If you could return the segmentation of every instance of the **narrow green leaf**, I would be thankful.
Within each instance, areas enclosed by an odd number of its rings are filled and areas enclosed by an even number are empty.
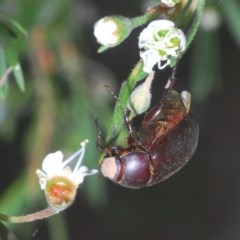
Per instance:
[[[0,99],[5,99],[7,95],[8,91],[8,85],[6,79],[4,78],[4,74],[7,68],[6,63],[5,52],[2,46],[0,44]]]
[[[1,33],[1,40],[2,45],[0,45],[0,79],[5,74],[7,70],[7,66],[9,66],[8,71],[10,68],[10,73],[12,69],[17,84],[23,92],[25,88],[24,84],[24,80],[21,68],[19,64],[17,53],[16,40],[9,36],[7,30],[2,26],[0,27]],[[7,93],[8,88],[9,87],[5,86],[0,89],[0,94],[1,98],[5,98]],[[1,82],[5,82],[4,85],[6,85],[7,80],[6,82],[7,75],[3,81]],[[4,84],[0,82],[0,87]]]
[[[194,18],[190,21],[192,22],[187,34],[187,40],[186,49],[187,49],[193,40],[196,34],[201,21],[204,9],[205,4],[205,0],[199,0],[197,5],[196,12],[195,11]]]
[[[227,24],[230,31],[234,39],[240,48],[240,45],[240,7],[239,0],[230,0],[226,1],[222,1],[220,6],[224,16],[226,24]]]
[[[4,45],[5,49],[6,57],[7,64],[13,68],[18,64],[18,58],[15,45],[13,40],[8,38],[8,42],[6,38],[6,41]]]
[[[3,75],[6,70],[7,67],[6,63],[5,52],[3,47],[2,46],[1,44],[0,47],[0,77],[1,79]],[[1,83],[0,85],[1,87]]]
[[[5,99],[7,97],[9,89],[9,88],[8,84],[9,86],[8,82],[5,82],[3,86],[0,87],[0,99]]]
[[[4,26],[8,31],[11,35],[13,37],[19,38],[20,37],[27,37],[27,32],[18,22],[7,16],[4,13],[0,12],[0,24]]]
[[[16,82],[22,92],[23,91],[25,90],[25,86],[24,79],[21,67],[19,63],[13,68],[13,73],[15,77]]]

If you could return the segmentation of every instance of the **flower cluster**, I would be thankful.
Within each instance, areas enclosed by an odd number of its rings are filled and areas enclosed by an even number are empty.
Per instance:
[[[182,30],[178,29],[172,21],[163,19],[153,21],[139,34],[139,41],[138,45],[140,49],[140,57],[142,58],[144,65],[144,69],[143,69],[146,73],[150,73],[155,65],[158,64],[158,68],[162,69],[169,65],[173,62],[173,58],[178,58],[180,53],[185,50],[186,46],[186,38]],[[99,51],[116,46],[122,42],[130,33],[134,27],[138,26],[138,24],[134,25],[135,20],[120,16],[111,16],[100,19],[94,26],[94,34],[97,40],[102,46]],[[160,2],[168,7],[174,7],[180,0],[163,0]]]
[[[56,151],[58,152],[48,154],[44,159],[42,165],[42,170],[38,169],[36,172],[38,176],[41,189],[45,191],[45,195],[50,207],[58,211],[63,210],[71,204],[75,198],[77,189],[79,184],[83,182],[85,176],[96,174],[99,171],[95,169],[90,170],[85,166],[81,165],[82,161],[85,151],[85,147],[87,140],[81,143],[81,148],[67,159],[63,161],[63,155],[61,151]],[[69,165],[72,164],[75,159],[76,161],[73,168]]]
[[[139,48],[141,49],[140,53],[140,57],[142,58],[144,65],[144,72],[150,73],[153,67],[157,64],[159,69],[163,69],[164,68],[171,63],[171,57],[177,58],[181,52],[185,51],[186,43],[186,39],[184,33],[180,29],[176,28],[174,22],[167,20],[155,20],[150,23],[141,33],[139,37]]]

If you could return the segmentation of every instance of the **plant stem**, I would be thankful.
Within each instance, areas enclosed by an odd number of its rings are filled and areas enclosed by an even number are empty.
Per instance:
[[[106,144],[111,144],[117,138],[120,131],[124,122],[124,114],[126,114],[122,112],[122,107],[126,112],[126,107],[129,99],[130,93],[131,95],[132,90],[138,81],[142,80],[143,78],[147,76],[147,73],[143,72],[143,65],[142,61],[139,61],[132,71],[127,80],[123,83],[119,93],[119,98],[118,98],[121,105],[121,106],[117,103],[116,103],[110,128],[107,134],[106,140]]]
[[[45,209],[37,212],[25,215],[19,216],[10,216],[2,214],[0,214],[0,220],[9,222],[14,223],[23,223],[30,222],[47,218],[54,215],[58,213],[59,212],[53,209],[48,207],[48,208]]]

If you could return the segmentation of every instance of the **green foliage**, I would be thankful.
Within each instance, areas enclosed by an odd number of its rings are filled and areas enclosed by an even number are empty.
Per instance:
[[[21,91],[25,90],[24,80],[21,67],[19,61],[17,51],[18,53],[17,45],[18,41],[22,41],[22,37],[27,38],[27,33],[25,29],[16,21],[11,18],[0,12],[0,31],[1,35],[0,40],[0,98],[5,98],[8,93],[8,82],[9,74],[13,71],[16,82]]]

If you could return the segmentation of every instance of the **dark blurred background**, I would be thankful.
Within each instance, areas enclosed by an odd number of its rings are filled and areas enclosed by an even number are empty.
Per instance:
[[[239,4],[236,0],[227,1],[207,1],[207,7],[218,20],[215,27],[208,29],[203,24],[193,43],[181,61],[177,71],[178,80],[176,87],[179,91],[188,90],[192,93],[192,106],[191,111],[198,120],[200,127],[200,136],[197,151],[188,164],[179,172],[167,180],[155,186],[137,190],[127,189],[114,184],[100,176],[86,178],[73,205],[64,212],[47,220],[19,225],[10,224],[6,226],[20,239],[72,239],[139,240],[150,239],[173,240],[236,240],[240,238],[240,93],[240,40],[239,36],[240,30],[232,26],[231,17],[237,17],[233,8],[228,9],[228,4]],[[131,17],[142,14],[145,8],[155,3],[148,1],[110,1],[106,0],[76,1],[37,1],[24,0],[20,1],[2,0],[0,4],[1,10],[18,20],[29,31],[29,36],[19,47],[19,55],[26,82],[26,92],[21,92],[12,81],[7,98],[0,101],[0,146],[1,166],[0,170],[1,182],[0,212],[8,214],[24,214],[44,208],[46,205],[43,194],[38,187],[38,180],[34,171],[41,166],[42,159],[49,153],[60,149],[67,154],[76,150],[80,141],[86,138],[90,138],[84,162],[87,166],[96,168],[98,155],[95,145],[97,131],[93,118],[98,118],[103,130],[107,128],[113,110],[114,102],[111,96],[103,87],[106,82],[117,91],[139,58],[137,39],[140,29],[135,30],[124,43],[101,54],[97,54],[98,45],[93,35],[93,25],[99,19],[107,15],[117,14]],[[170,69],[157,74],[154,82],[153,101],[160,99],[163,84],[170,74]]]

